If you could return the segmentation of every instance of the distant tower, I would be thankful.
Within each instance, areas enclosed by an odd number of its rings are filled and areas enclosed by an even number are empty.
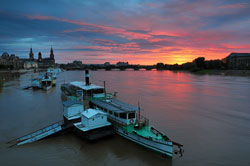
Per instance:
[[[30,49],[29,58],[30,60],[34,60],[34,55],[31,47]]]
[[[41,62],[42,60],[42,53],[40,51],[38,54],[38,61]]]
[[[53,60],[54,60],[54,55],[52,46],[51,45],[50,55],[50,59]]]

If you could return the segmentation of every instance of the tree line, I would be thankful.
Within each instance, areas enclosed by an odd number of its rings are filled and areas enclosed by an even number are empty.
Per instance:
[[[180,65],[176,64],[172,65],[160,63],[157,63],[156,68],[158,70],[188,70],[194,72],[206,69],[227,69],[227,64],[225,63],[221,60],[208,60],[206,61],[204,57],[199,57],[195,59],[191,62],[188,62]]]

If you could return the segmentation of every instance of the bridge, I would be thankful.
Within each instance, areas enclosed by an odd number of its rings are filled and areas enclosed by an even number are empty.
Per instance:
[[[87,69],[94,70],[104,69],[108,71],[113,70],[121,70],[121,71],[130,69],[135,70],[140,70],[142,69],[147,70],[151,70],[156,68],[155,65],[124,65],[120,66],[114,65],[110,65],[106,66],[102,65],[84,65],[80,66],[65,66],[65,69],[68,70],[83,70]]]

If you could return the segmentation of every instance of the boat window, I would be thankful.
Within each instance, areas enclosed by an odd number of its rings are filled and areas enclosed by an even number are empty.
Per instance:
[[[117,117],[118,117],[118,113],[114,112],[114,116]]]
[[[107,112],[107,109],[104,108],[104,112]]]
[[[127,119],[126,114],[127,113],[120,113],[120,118],[125,119]]]
[[[97,94],[100,93],[104,93],[104,89],[96,89],[92,91],[94,92],[93,93]]]
[[[87,95],[91,95],[91,90],[87,90],[86,93]]]
[[[135,113],[129,113],[128,116],[129,119],[135,118]]]
[[[112,114],[112,111],[109,111],[109,114]]]

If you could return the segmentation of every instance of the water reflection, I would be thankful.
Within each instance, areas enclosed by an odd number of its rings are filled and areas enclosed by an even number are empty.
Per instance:
[[[239,165],[247,165],[250,161],[247,156],[250,152],[249,148],[250,144],[250,114],[249,110],[250,106],[250,79],[245,77],[232,77],[197,75],[186,73],[163,71],[90,71],[91,82],[100,85],[104,84],[99,80],[105,80],[109,92],[118,91],[119,100],[120,99],[136,106],[139,100],[143,109],[142,114],[150,118],[151,124],[167,134],[170,138],[184,144],[185,153],[182,158],[175,157],[172,162],[151,151],[118,136],[112,138],[99,141],[94,144],[89,144],[75,136],[70,134],[63,136],[47,139],[34,143],[19,147],[11,148],[6,147],[5,142],[33,131],[41,128],[56,121],[62,120],[62,104],[60,94],[60,85],[65,82],[74,81],[84,81],[84,71],[69,71],[58,74],[57,81],[57,86],[48,92],[40,90],[35,91],[31,90],[21,90],[20,87],[29,84],[32,78],[34,78],[40,73],[27,73],[8,81],[0,94],[0,165],[34,165],[38,163],[41,165],[173,165]]]

